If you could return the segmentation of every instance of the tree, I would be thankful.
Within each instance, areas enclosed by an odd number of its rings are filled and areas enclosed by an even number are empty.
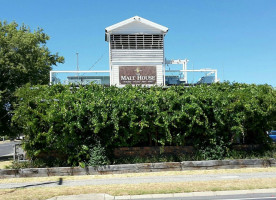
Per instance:
[[[26,25],[19,26],[16,22],[8,23],[5,21],[0,21],[0,96],[0,135],[12,135],[12,131],[10,125],[11,121],[12,105],[14,101],[14,96],[13,94],[16,89],[27,83],[36,84],[47,84],[49,81],[49,71],[53,68],[50,66],[65,62],[64,59],[57,54],[52,54],[46,46],[46,41],[49,40],[49,36],[44,33],[42,29],[38,28],[32,32]]]

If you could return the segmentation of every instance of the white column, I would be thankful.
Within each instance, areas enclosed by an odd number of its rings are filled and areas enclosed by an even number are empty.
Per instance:
[[[50,71],[50,81],[49,85],[52,85],[52,71]]]

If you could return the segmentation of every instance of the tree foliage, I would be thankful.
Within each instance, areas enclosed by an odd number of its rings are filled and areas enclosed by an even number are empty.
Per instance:
[[[228,148],[234,143],[253,144],[270,144],[266,133],[276,122],[276,91],[268,85],[253,85],[233,83],[221,83],[223,84],[203,85],[192,87],[176,86],[165,89],[160,87],[154,87],[148,88],[127,86],[123,88],[111,87],[105,87],[97,85],[83,86],[76,87],[59,85],[49,86],[33,86],[27,85],[16,92],[18,103],[12,120],[22,128],[26,137],[25,148],[30,156],[34,158],[44,152],[52,152],[63,155],[68,165],[76,165],[80,162],[89,160],[89,150],[99,143],[109,152],[115,147],[145,146],[158,145],[194,145],[198,150],[211,149],[223,149],[218,155],[226,153]]]
[[[5,21],[0,21],[0,92],[1,96],[0,105],[0,135],[6,135],[9,133],[12,104],[14,99],[13,92],[18,88],[27,83],[36,84],[47,84],[49,81],[49,71],[51,70],[51,66],[57,63],[62,63],[64,59],[56,54],[51,54],[46,45],[47,40],[49,40],[49,36],[44,33],[42,29],[38,29],[32,32],[29,27],[23,25],[19,27],[17,23],[13,22],[9,24]]]

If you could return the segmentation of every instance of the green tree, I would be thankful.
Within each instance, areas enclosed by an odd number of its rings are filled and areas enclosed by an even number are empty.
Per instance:
[[[47,84],[49,81],[49,71],[53,68],[50,66],[65,62],[64,59],[57,54],[52,54],[46,46],[46,41],[49,40],[49,36],[44,33],[42,29],[38,28],[32,32],[26,25],[19,26],[16,22],[8,23],[5,21],[0,21],[0,96],[0,135],[12,135],[15,133],[11,129],[10,122],[11,124],[11,117],[12,105],[14,100],[14,96],[13,94],[16,89],[27,83],[36,84]]]

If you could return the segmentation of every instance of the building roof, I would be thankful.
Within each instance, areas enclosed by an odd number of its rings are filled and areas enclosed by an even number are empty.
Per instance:
[[[135,16],[130,18],[110,26],[106,28],[105,29],[106,36],[109,34],[165,34],[168,32],[168,28],[166,27],[153,22],[138,16]],[[106,37],[106,42],[108,38],[109,37]]]

